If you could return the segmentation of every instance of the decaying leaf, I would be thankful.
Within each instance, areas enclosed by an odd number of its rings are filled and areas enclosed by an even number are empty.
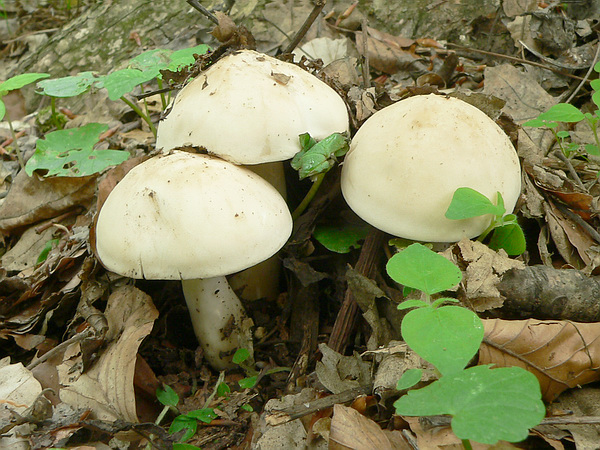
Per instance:
[[[534,373],[540,382],[543,397],[545,401],[552,401],[564,390],[589,383],[600,379],[600,323],[582,323],[562,321],[543,321],[531,319],[522,321],[507,321],[496,319],[484,321],[485,336],[479,354],[479,364],[494,364],[501,367],[516,366],[522,367]]]
[[[335,394],[351,389],[370,384],[371,380],[370,373],[370,364],[363,361],[357,353],[352,356],[344,356],[329,348],[325,343],[319,344],[319,349],[323,355],[322,360],[316,363],[315,371],[320,382],[331,392]]]
[[[461,285],[463,287],[462,294],[469,305],[479,312],[501,307],[504,299],[497,288],[503,274],[512,269],[518,269],[526,266],[520,261],[509,258],[504,251],[495,251],[480,242],[464,239],[443,253],[447,258],[461,267],[466,267]]]
[[[339,450],[343,449],[362,450],[370,449],[387,450],[410,450],[412,448],[399,431],[385,431],[375,422],[359,413],[355,409],[341,405],[335,405],[334,410],[329,437],[329,449]]]
[[[109,298],[105,313],[109,326],[109,330],[106,336],[107,346],[93,366],[87,371],[77,376],[76,369],[81,362],[77,356],[80,351],[76,348],[70,348],[70,353],[75,356],[66,360],[58,367],[59,377],[63,387],[59,393],[62,401],[75,407],[86,407],[92,410],[96,418],[104,420],[124,420],[130,422],[138,422],[137,418],[133,383],[137,349],[143,339],[150,333],[154,321],[158,316],[158,312],[153,305],[150,297],[141,291],[131,286],[125,286],[116,290]]]
[[[96,176],[76,178],[57,178],[40,180],[36,176],[30,177],[23,170],[16,176],[8,195],[0,207],[0,232],[6,232],[12,229],[53,217],[75,206],[88,204],[94,195],[96,184]]]

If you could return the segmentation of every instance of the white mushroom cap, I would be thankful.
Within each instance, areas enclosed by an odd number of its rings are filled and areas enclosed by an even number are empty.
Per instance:
[[[230,274],[254,265],[273,255],[284,245],[291,233],[292,221],[287,205],[279,193],[268,183],[250,171],[213,157],[182,152],[176,153],[155,157],[133,168],[113,190],[101,209],[96,226],[96,241],[97,253],[104,266],[117,273],[135,278],[158,279],[186,279],[205,278]]]
[[[296,66],[250,50],[243,50],[224,57],[190,83],[178,94],[171,111],[164,120],[159,123],[156,147],[165,151],[185,145],[204,147],[208,152],[237,164],[256,164],[290,159],[301,149],[298,140],[300,134],[308,132],[317,140],[322,139],[335,132],[345,132],[349,130],[349,120],[345,104],[339,95],[330,87],[314,76]]]
[[[436,242],[451,242],[480,235],[491,223],[492,215],[463,220],[449,220],[444,216],[456,188],[468,187],[478,191],[495,203],[497,190],[502,194],[507,212],[512,211],[520,194],[521,183],[520,164],[516,153],[508,137],[491,119],[478,109],[460,100],[434,95],[411,97],[380,110],[367,120],[355,135],[343,164],[341,184],[344,197],[350,206],[361,218],[387,233],[409,239]]]

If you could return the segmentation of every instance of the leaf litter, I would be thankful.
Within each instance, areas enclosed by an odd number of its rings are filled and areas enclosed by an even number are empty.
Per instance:
[[[317,370],[296,372],[293,378],[278,374],[266,376],[256,389],[263,401],[245,394],[240,402],[214,396],[214,376],[195,347],[177,285],[167,282],[138,282],[152,298],[101,268],[91,257],[88,232],[95,210],[95,189],[107,175],[78,178],[27,177],[2,146],[4,182],[0,187],[0,228],[4,247],[0,270],[0,335],[5,341],[5,366],[22,374],[9,376],[35,383],[26,397],[19,397],[17,384],[5,384],[15,390],[1,395],[6,410],[20,414],[35,404],[46,386],[56,392],[41,395],[52,399],[55,414],[39,420],[27,414],[25,424],[37,423],[39,429],[20,432],[33,447],[66,445],[71,437],[90,426],[87,416],[97,420],[98,439],[106,441],[118,431],[137,437],[149,435],[133,424],[158,410],[151,387],[159,380],[174,387],[192,408],[213,404],[219,418],[215,427],[202,427],[191,444],[270,449],[280,441],[291,447],[341,445],[350,448],[407,448],[408,436],[431,448],[458,442],[448,432],[444,441],[413,419],[393,417],[386,397],[367,391],[362,407],[354,403],[351,408],[333,403],[296,421],[284,432],[284,426],[261,428],[255,425],[262,410],[278,410],[285,405],[264,406],[264,400],[292,398],[284,393],[306,383],[315,387],[295,403],[309,404],[327,392],[337,395],[373,383],[369,372],[382,364],[372,351],[393,345],[395,319],[386,313],[386,303],[401,301],[401,292],[380,274],[369,277],[346,270],[346,264],[354,265],[361,249],[351,249],[345,256],[327,254],[305,236],[287,250],[287,267],[301,276],[306,286],[319,286],[321,311],[299,331],[289,319],[298,288],[290,284],[273,303],[248,306],[255,321],[259,374],[275,366],[298,366]],[[557,16],[538,2],[504,1],[492,28],[488,17],[465,10],[459,26],[452,19],[430,34],[411,33],[410,17],[401,28],[385,28],[385,11],[364,11],[360,5],[332,5],[307,33],[302,45],[306,55],[347,61],[322,70],[324,78],[346,95],[355,128],[374,112],[406,95],[449,89],[462,91],[477,90],[486,94],[482,109],[502,99],[502,120],[516,144],[526,171],[525,190],[518,208],[528,226],[528,251],[522,258],[509,258],[476,242],[461,242],[445,252],[465,273],[456,295],[463,303],[484,315],[504,317],[485,321],[487,337],[479,353],[480,364],[517,365],[532,371],[541,382],[545,399],[572,410],[580,416],[600,414],[591,410],[578,410],[588,388],[579,389],[576,401],[568,389],[596,380],[598,317],[586,304],[598,298],[598,239],[591,230],[597,229],[598,167],[594,157],[565,160],[554,155],[552,134],[546,130],[517,127],[557,103],[556,95],[580,82],[556,73],[559,69],[581,78],[592,64],[595,48],[586,29],[591,17],[574,4]],[[295,34],[311,7],[271,1],[256,21],[257,1],[231,11],[234,21],[247,20],[261,48],[286,45],[281,33]],[[355,342],[357,349],[370,350],[362,355],[346,356],[332,351],[324,343],[350,278],[366,319]],[[357,219],[333,196],[319,195],[305,214],[303,233],[323,224],[353,225]],[[109,147],[127,151],[134,157],[148,153],[149,132],[117,131]],[[557,446],[570,435],[584,449],[597,427],[592,425],[563,426],[563,436],[539,427],[536,435]],[[477,50],[480,36],[497,31],[491,57],[463,49],[464,45]],[[368,60],[375,86],[360,85],[361,72],[343,75],[359,61]],[[522,61],[503,63],[493,53],[515,54],[514,47],[545,67],[531,66]],[[103,286],[91,302],[98,310],[90,315],[83,314],[82,300],[96,281]],[[17,361],[30,363],[74,337],[81,337],[29,371]],[[449,11],[443,2],[425,6],[433,23]],[[94,313],[107,318],[107,334],[84,331],[94,327]],[[232,387],[245,375],[239,370],[227,374],[224,381]],[[170,437],[158,427],[150,428],[158,441],[171,445]],[[149,382],[144,397],[135,373],[146,373]],[[527,288],[531,280],[556,280],[548,286]],[[45,261],[37,262],[41,250],[51,241]],[[84,110],[80,122],[93,123],[95,118]],[[576,103],[585,107],[585,82]],[[470,42],[451,40],[457,29]],[[590,293],[577,305],[575,292]],[[20,138],[31,157],[31,140]],[[103,181],[101,192],[110,191],[110,181]],[[310,334],[321,337],[318,352],[316,339],[304,339]],[[246,400],[256,412],[240,409]],[[236,430],[226,437],[217,428]],[[295,361],[297,353],[310,360],[306,362]],[[289,341],[290,335],[301,336],[301,342]],[[393,431],[383,430],[377,423],[386,423]],[[120,126],[127,123],[126,116],[119,116]],[[546,308],[535,305],[547,298]],[[310,345],[301,353],[299,345]]]

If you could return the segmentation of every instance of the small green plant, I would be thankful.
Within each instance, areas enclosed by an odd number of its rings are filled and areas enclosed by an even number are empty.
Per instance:
[[[10,117],[6,116],[6,106],[1,98],[11,91],[19,89],[27,85],[35,82],[41,79],[49,77],[51,75],[44,73],[27,73],[12,77],[1,83],[0,84],[0,121],[6,117],[13,139],[13,143],[19,163],[22,168],[24,167],[24,161],[20,151]]]
[[[447,415],[452,416],[451,426],[457,437],[461,439],[466,450],[471,448],[470,440],[486,444],[494,444],[499,440],[517,442],[526,439],[529,428],[538,425],[545,415],[539,384],[534,375],[519,367],[498,368],[494,369],[487,365],[465,368],[477,352],[483,339],[483,324],[476,314],[469,310],[455,305],[442,305],[458,301],[451,298],[439,298],[432,301],[431,296],[451,288],[460,282],[462,275],[458,268],[442,256],[419,244],[413,244],[388,260],[387,272],[396,282],[423,292],[426,300],[408,300],[398,305],[399,309],[416,308],[407,313],[401,324],[402,335],[407,345],[423,358],[435,366],[441,375],[439,379],[421,389],[411,390],[394,403],[397,414],[410,416]],[[421,370],[415,369],[406,372],[398,382],[397,389],[409,389],[421,380]]]
[[[455,220],[459,220],[471,218],[489,214],[495,216],[487,229],[479,236],[478,240],[482,241],[493,231],[491,238],[488,245],[492,249],[497,250],[501,248],[505,250],[507,254],[513,256],[522,254],[526,248],[526,243],[524,234],[522,229],[518,223],[516,215],[512,214],[505,214],[506,211],[501,193],[497,191],[497,204],[495,205],[484,195],[470,188],[463,187],[457,189],[445,214],[448,219]]]
[[[259,376],[262,377],[272,374],[292,370],[288,367],[275,367],[264,371],[260,373],[249,363],[251,361],[249,349],[241,348],[234,353],[232,360],[234,364],[239,365],[245,372],[249,376],[238,381],[239,386],[244,389],[251,389],[256,386],[259,380]]]
[[[575,143],[569,141],[570,135],[569,131],[563,130],[557,130],[560,123],[568,123],[573,124],[585,120],[593,133],[594,143],[585,144],[583,147],[586,152],[591,155],[600,156],[600,142],[598,134],[598,124],[600,120],[600,111],[597,109],[594,114],[588,113],[583,113],[573,105],[566,103],[559,103],[554,105],[547,111],[541,114],[536,118],[525,122],[523,126],[538,128],[548,128],[554,135],[561,152],[567,157],[574,155],[582,155],[579,144]],[[591,98],[596,107],[600,109],[600,78],[590,81],[590,85],[594,91]],[[600,73],[600,62],[593,67],[596,72]]]
[[[178,442],[173,445],[173,450],[183,450],[196,449],[199,447],[184,443],[193,437],[197,431],[198,421],[206,423],[210,423],[214,419],[218,417],[212,408],[203,408],[201,409],[178,415],[173,421],[168,430],[171,435],[179,432],[184,431]],[[163,389],[158,389],[156,393],[158,401],[165,406],[157,419],[155,424],[160,424],[168,411],[171,410],[179,413],[177,406],[179,402],[179,397],[175,391],[170,387],[165,385]]]
[[[305,197],[291,215],[295,221],[302,213],[316,194],[323,180],[325,175],[335,164],[339,158],[346,154],[349,149],[349,138],[343,134],[337,133],[332,134],[318,142],[307,133],[299,135],[299,140],[301,149],[294,157],[291,162],[292,168],[298,171],[300,179],[311,178],[313,185]]]
[[[156,130],[148,112],[147,104],[144,111],[125,96],[133,90],[151,80],[156,79],[159,89],[163,87],[161,70],[175,71],[194,62],[194,55],[206,53],[209,49],[205,44],[194,47],[180,50],[174,52],[162,49],[149,50],[133,58],[126,69],[117,70],[107,75],[100,76],[88,71],[72,76],[42,80],[37,83],[38,93],[50,97],[51,103],[50,122],[62,129],[60,115],[56,109],[56,99],[73,97],[83,94],[93,87],[106,89],[110,100],[120,99],[132,108],[148,125],[156,136]],[[26,171],[30,176],[35,170],[45,170],[44,176],[58,176],[77,177],[91,175],[99,172],[110,166],[120,164],[129,157],[128,152],[116,150],[102,150],[94,149],[101,134],[108,130],[108,125],[91,123],[82,127],[51,132],[36,142],[36,151],[25,167]],[[48,77],[48,74],[24,74],[0,84],[0,98],[6,92]],[[167,106],[168,100],[162,92],[161,96],[163,109]],[[3,115],[3,104],[0,100],[0,120]]]

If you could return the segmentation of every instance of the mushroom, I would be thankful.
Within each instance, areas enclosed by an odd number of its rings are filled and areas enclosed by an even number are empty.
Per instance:
[[[447,220],[445,213],[457,188],[469,187],[495,201],[497,191],[503,195],[506,211],[512,211],[520,194],[521,178],[519,159],[509,139],[496,123],[480,110],[461,100],[434,95],[412,97],[382,109],[369,118],[356,133],[343,163],[341,182],[342,192],[349,206],[363,219],[378,228],[393,235],[410,239],[434,242],[451,242],[480,235],[492,221],[491,215],[462,220]]]
[[[332,88],[300,67],[251,50],[242,50],[223,57],[182,89],[165,119],[159,122],[156,147],[167,151],[180,146],[189,145],[206,149],[210,153],[237,164],[246,165],[276,187],[285,198],[285,179],[281,161],[289,159],[301,150],[298,136],[307,132],[316,139],[322,139],[335,132],[348,132],[349,120],[344,101]],[[277,295],[280,262],[274,258],[249,271],[234,275],[230,281],[244,299],[273,298]]]
[[[320,140],[335,132],[343,133],[349,130],[349,119],[344,101],[333,89],[314,76],[297,66],[251,50],[241,50],[222,58],[190,83],[177,95],[170,112],[159,124],[156,147],[167,151],[176,147],[188,145],[203,147],[210,153],[237,164],[256,164],[290,159],[301,149],[298,140],[299,135],[308,132],[313,138]]]
[[[171,154],[154,157],[133,168],[113,190],[100,210],[96,226],[96,252],[102,264],[111,271],[134,278],[157,279],[181,279],[184,293],[196,335],[203,349],[207,361],[216,369],[220,370],[231,366],[229,353],[240,346],[241,330],[244,311],[239,300],[229,286],[224,276],[252,266],[274,255],[286,242],[292,231],[292,220],[284,199],[270,184],[251,171],[211,156],[176,151]]]

